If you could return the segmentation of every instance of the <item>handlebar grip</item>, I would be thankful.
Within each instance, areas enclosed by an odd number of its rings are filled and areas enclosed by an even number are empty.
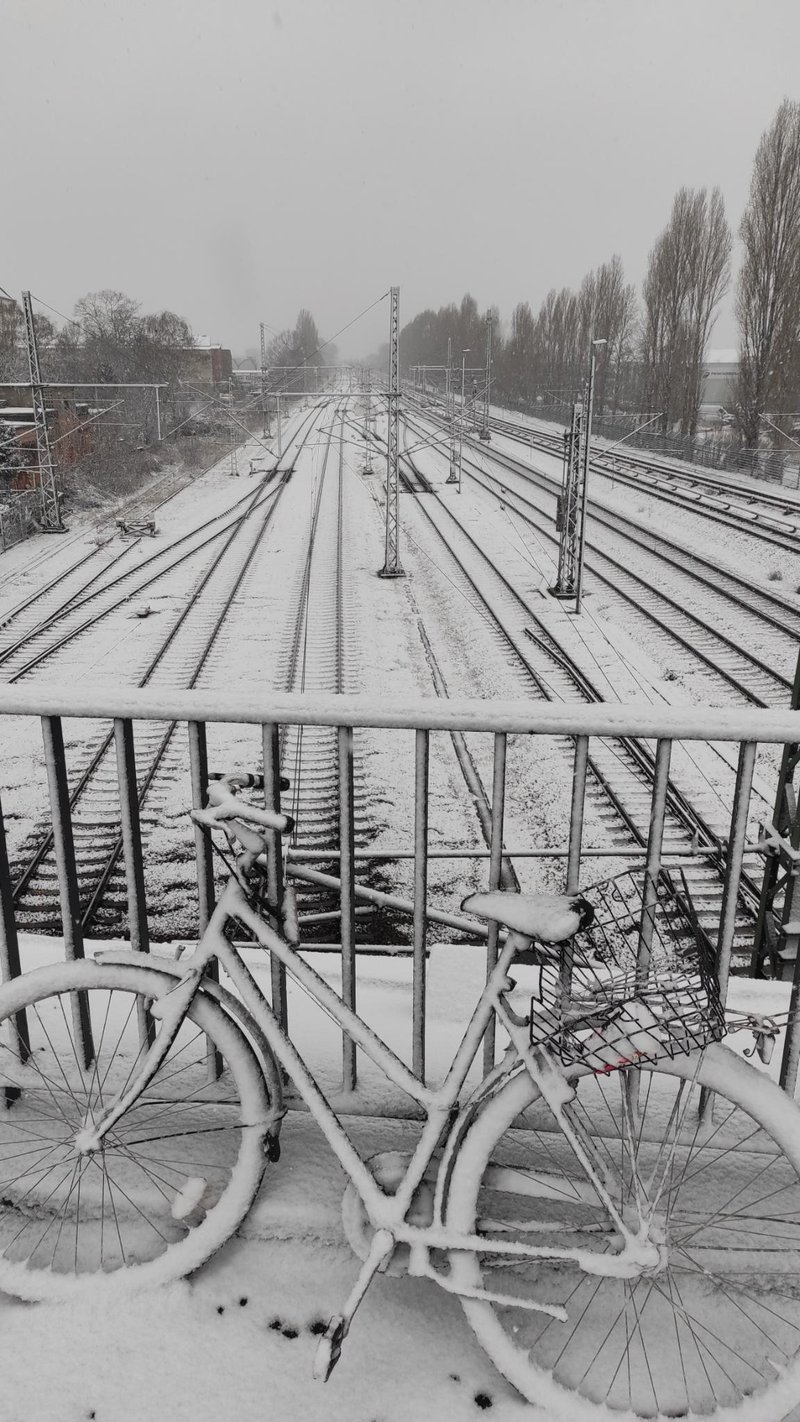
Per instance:
[[[241,772],[224,773],[220,772],[208,772],[208,781],[217,781],[224,780],[231,786],[237,788],[250,788],[264,790],[264,774]],[[288,778],[281,776],[279,782],[279,787],[281,791],[289,790],[291,783]]]

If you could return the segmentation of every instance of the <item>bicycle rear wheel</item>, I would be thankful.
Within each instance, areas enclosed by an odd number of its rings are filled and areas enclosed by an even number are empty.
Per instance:
[[[74,1139],[132,1079],[158,1025],[148,1014],[149,1003],[169,989],[172,980],[153,968],[98,964],[90,960],[43,967],[0,988],[0,1289],[25,1300],[61,1300],[101,1273],[107,1287],[144,1287],[187,1275],[211,1256],[237,1229],[256,1194],[264,1171],[264,1140],[269,1104],[261,1071],[245,1037],[214,1001],[200,991],[155,1078],[105,1137],[101,1151],[79,1154]],[[25,1009],[31,1050],[23,1065],[15,1053],[17,1014]]]
[[[653,1208],[664,1248],[658,1269],[629,1280],[588,1272],[572,1261],[509,1260],[459,1250],[451,1256],[452,1279],[458,1286],[562,1305],[567,1322],[521,1307],[462,1297],[468,1320],[497,1367],[525,1397],[568,1419],[711,1416],[761,1422],[782,1418],[798,1400],[800,1382],[800,1112],[776,1085],[727,1049],[716,1045],[703,1054],[600,1077],[575,1067],[570,1073],[577,1095],[568,1112],[591,1135],[608,1168],[615,1203],[631,1229]],[[445,1215],[449,1226],[488,1238],[618,1253],[619,1239],[532,1081],[522,1071],[489,1100],[467,1132],[454,1165]],[[531,1179],[536,1171],[556,1184],[549,1199]],[[713,1115],[700,1107],[703,1086],[714,1091]]]

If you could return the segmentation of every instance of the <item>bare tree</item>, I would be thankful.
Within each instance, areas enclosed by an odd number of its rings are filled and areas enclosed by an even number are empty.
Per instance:
[[[731,238],[720,191],[714,188],[709,199],[706,189],[693,190],[683,187],[676,193],[668,223],[650,253],[644,285],[643,357],[647,374],[645,394],[649,409],[659,411],[664,432],[679,421],[683,433],[695,433],[699,406],[703,354],[718,304],[726,288],[729,276]]]
[[[702,385],[702,361],[715,318],[716,309],[729,283],[732,239],[720,190],[714,187],[709,198],[703,188],[692,194],[687,216],[688,224],[687,257],[689,268],[685,311],[683,315],[685,360],[683,404],[681,422],[681,432],[693,436],[696,432]]]
[[[768,407],[783,409],[797,398],[797,356],[800,333],[800,102],[787,100],[781,104],[770,128],[763,134],[755,157],[749,198],[739,232],[745,250],[737,288],[736,313],[740,331],[740,368],[738,390],[738,420],[747,445],[757,447],[762,419]]]

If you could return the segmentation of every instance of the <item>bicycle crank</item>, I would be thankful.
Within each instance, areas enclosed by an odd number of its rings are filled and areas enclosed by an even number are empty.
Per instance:
[[[358,1258],[365,1262],[370,1257],[375,1231],[362,1200],[353,1184],[349,1181],[342,1199],[342,1223],[348,1242]],[[411,1157],[401,1152],[382,1152],[372,1157],[366,1162],[380,1188],[390,1194],[396,1192],[405,1175]],[[407,1223],[423,1228],[433,1222],[434,1185],[423,1179],[413,1196],[411,1206],[406,1216]],[[393,1276],[400,1276],[408,1272],[410,1246],[402,1243],[395,1246],[386,1265],[380,1271]]]

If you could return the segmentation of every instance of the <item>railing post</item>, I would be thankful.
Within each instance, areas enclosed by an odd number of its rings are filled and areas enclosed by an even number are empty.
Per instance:
[[[656,750],[646,861],[642,900],[642,910],[637,955],[637,979],[646,979],[650,962],[658,893],[658,879],[660,870],[672,743],[670,739],[658,739]]]
[[[352,727],[340,726],[338,732],[339,818],[340,846],[340,892],[342,979],[342,995],[344,1002],[354,1010],[356,1006],[354,863],[353,737]],[[354,1091],[357,1079],[356,1050],[353,1040],[343,1033],[342,1050],[343,1072],[343,1091]]]
[[[578,890],[580,881],[582,838],[584,819],[586,780],[588,764],[589,736],[578,736],[575,740],[571,810],[566,878],[566,894],[573,894]],[[573,956],[571,945],[564,945],[560,963],[560,995],[562,1012],[566,1012],[571,996]]]
[[[198,895],[198,916],[200,937],[204,933],[213,912],[214,902],[213,856],[208,836],[200,826],[194,823],[194,833]],[[192,802],[192,809],[203,809],[206,798],[208,783],[208,769],[206,727],[203,722],[190,721],[187,726],[189,750]]]
[[[213,912],[215,899],[213,871],[213,855],[210,839],[196,823],[194,829],[198,891],[198,905],[199,937],[205,932]],[[204,722],[190,720],[187,724],[189,751],[192,803],[194,810],[203,808],[208,786],[208,768],[206,727]],[[208,1081],[218,1080],[223,1070],[223,1059],[209,1037],[207,1040],[206,1056]],[[218,980],[218,965],[213,959],[206,967],[206,975]]]
[[[578,890],[580,879],[582,838],[587,770],[588,765],[589,737],[582,735],[575,738],[571,811],[566,880],[566,894],[573,894]]]
[[[114,723],[121,819],[121,828],[128,900],[128,920],[131,946],[134,951],[149,953],[149,942],[143,864],[133,728],[131,721],[117,718]]]
[[[49,793],[65,952],[66,958],[72,960],[84,957],[80,902],[61,719],[55,716],[43,716],[42,729]],[[71,1003],[76,1049],[80,1052],[83,1065],[88,1067],[94,1057],[91,1025],[85,993],[71,993]]]
[[[426,945],[427,931],[428,815],[429,809],[429,731],[418,729],[415,733],[415,807],[413,955],[412,1006],[412,1070],[423,1082],[425,1078]]]
[[[507,738],[506,732],[495,732],[494,737],[492,808],[489,872],[489,890],[498,889],[501,880]],[[487,942],[486,969],[487,980],[497,961],[499,927],[496,922],[490,921]],[[495,1020],[492,1016],[486,1029],[483,1058],[484,1072],[488,1072],[494,1066],[495,1052]]]
[[[717,948],[716,965],[722,1004],[726,1003],[732,945],[735,930],[737,901],[742,869],[742,856],[746,839],[747,821],[757,746],[755,742],[741,742],[740,747],[725,868]]]
[[[0,802],[0,975],[4,983],[20,975],[21,967],[13,899],[13,893],[2,810]],[[30,1053],[30,1040],[26,1013],[24,1009],[14,1015],[15,1044],[9,1044],[23,1062]]]
[[[265,723],[262,727],[262,746],[265,808],[281,813],[280,772],[280,740],[279,727],[274,723]],[[267,844],[267,886],[269,901],[277,906],[278,921],[277,928],[281,931],[280,912],[283,900],[282,846],[280,831],[275,831],[270,834]],[[273,1012],[285,1030],[288,1023],[288,1009],[285,967],[271,954],[271,988]]]

